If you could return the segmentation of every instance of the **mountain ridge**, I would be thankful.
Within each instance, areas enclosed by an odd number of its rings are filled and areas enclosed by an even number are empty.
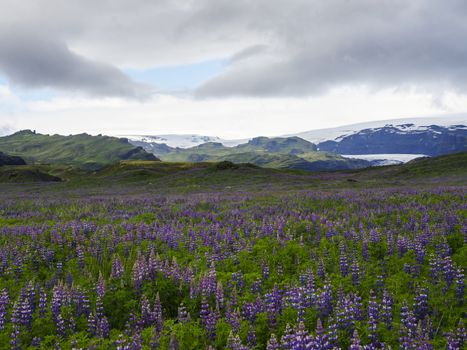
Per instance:
[[[417,118],[402,118],[352,124],[334,128],[320,129],[279,136],[279,138],[297,137],[316,144],[319,149],[323,151],[335,152],[341,155],[399,154],[434,155],[463,151],[467,149],[466,132],[467,116],[461,115],[450,115],[452,116]],[[181,148],[185,149],[201,145],[200,141],[208,138],[210,142],[220,143],[231,148],[250,142],[253,138],[234,140],[225,140],[218,137],[196,135],[196,140],[188,139],[191,135],[165,135],[166,141],[174,148]],[[130,143],[145,147],[150,144],[156,154],[164,152],[169,153],[170,149],[163,150],[161,139],[154,135],[152,139],[148,138],[128,137]],[[384,133],[386,147],[378,146],[378,133]],[[376,134],[370,144],[363,138],[358,139],[357,135],[364,135],[367,139],[372,132]],[[344,147],[340,146],[339,141],[344,145],[350,143],[354,138],[358,145]],[[443,147],[438,147],[439,141],[444,136]],[[407,157],[401,157],[395,161],[405,162]],[[420,136],[424,138],[421,147],[419,140]],[[177,140],[184,140],[179,145]],[[392,137],[387,136],[392,131]],[[405,143],[404,147],[397,146]],[[452,137],[452,133],[458,136]]]

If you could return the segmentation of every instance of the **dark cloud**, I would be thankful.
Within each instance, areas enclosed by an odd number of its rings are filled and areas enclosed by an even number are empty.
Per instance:
[[[465,2],[457,1],[442,2],[430,1],[346,1],[330,0],[325,2],[311,2],[307,5],[297,6],[295,13],[292,4],[287,16],[275,18],[284,26],[278,26],[275,35],[278,44],[273,56],[262,56],[230,66],[229,70],[207,82],[197,90],[198,96],[299,96],[325,93],[335,87],[350,85],[366,86],[371,88],[414,87],[432,91],[447,89],[467,92],[467,43],[460,38],[467,37],[467,14]]]
[[[14,82],[29,86],[49,86],[61,89],[76,89],[100,95],[136,96],[146,89],[132,81],[116,67],[144,68],[170,64],[183,64],[215,59],[230,59],[226,72],[208,81],[194,93],[199,96],[299,96],[326,93],[329,89],[346,85],[368,86],[377,89],[391,87],[416,87],[430,91],[449,89],[467,93],[467,43],[467,2],[463,0],[315,0],[236,0],[173,0],[147,1],[143,0],[83,1],[41,0],[31,1],[0,0],[8,10],[0,14],[0,67]],[[17,34],[4,35],[10,27],[41,35],[19,38]]]
[[[73,52],[62,41],[49,37],[45,37],[19,30],[0,32],[0,69],[9,79],[12,84],[28,88],[48,88],[78,92],[93,96],[107,96],[131,98],[144,98],[150,95],[150,87],[133,81],[124,74],[117,68],[109,64],[99,62],[88,59]]]

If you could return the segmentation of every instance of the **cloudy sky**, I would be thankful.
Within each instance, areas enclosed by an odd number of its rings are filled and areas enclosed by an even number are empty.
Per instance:
[[[0,0],[0,135],[28,127],[45,133],[140,134],[195,133],[233,138],[260,135],[276,135],[366,121],[467,112],[467,1],[463,0],[175,0],[85,0],[75,1],[53,0]]]

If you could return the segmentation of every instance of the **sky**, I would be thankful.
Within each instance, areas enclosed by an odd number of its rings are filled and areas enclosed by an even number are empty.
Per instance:
[[[192,133],[230,138],[279,135],[369,121],[467,112],[467,1],[463,0],[207,0],[85,0],[75,1],[53,0],[0,0],[0,135],[23,129],[33,129],[43,133],[73,134],[83,132],[108,135]]]

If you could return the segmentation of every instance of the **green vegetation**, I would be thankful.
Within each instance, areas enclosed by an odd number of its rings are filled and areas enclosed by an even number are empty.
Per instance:
[[[286,169],[295,169],[319,171],[326,170],[337,170],[363,168],[370,165],[367,161],[355,159],[348,159],[336,154],[327,152],[319,152],[314,144],[298,137],[277,138],[257,137],[244,144],[233,147],[225,147],[220,143],[210,142],[186,149],[178,148],[172,148],[164,144],[133,142],[135,144],[143,147],[148,151],[153,153],[164,161],[183,162],[217,162],[225,160],[237,163],[251,163],[265,168]]]
[[[129,143],[127,139],[122,139],[105,136],[93,136],[86,134],[72,135],[68,136],[56,135],[48,135],[38,134],[29,130],[23,130],[11,135],[0,138],[0,150],[10,155],[19,156],[26,160],[30,164],[50,164],[71,165],[78,166],[90,169],[96,169],[103,165],[117,162],[121,160],[133,159],[150,160],[158,160],[153,155],[148,153],[141,148],[135,147]]]
[[[42,182],[41,177],[11,176],[11,173],[34,170],[57,177],[64,181],[59,184],[54,184],[52,188],[70,189],[93,188],[97,190],[129,186],[146,191],[151,190],[164,193],[216,191],[262,191],[274,189],[278,191],[305,189],[346,188],[376,188],[392,186],[422,186],[443,183],[462,184],[466,182],[467,152],[414,161],[407,164],[354,170],[319,172],[296,170],[262,168],[250,163],[237,164],[228,161],[196,163],[130,160],[108,165],[96,171],[87,170],[71,166],[54,165],[0,166],[0,182]],[[45,185],[41,190],[51,190],[50,185]]]
[[[15,171],[34,171],[58,175],[66,181],[56,183],[0,184],[0,349],[274,349],[304,348],[304,338],[315,349],[324,349],[328,345],[342,349],[398,349],[404,345],[406,349],[463,349],[466,249],[464,240],[467,214],[465,209],[467,152],[449,156],[415,161],[405,165],[359,170],[325,172],[267,169],[250,164],[236,164],[228,161],[195,163],[129,160],[108,165],[96,171],[61,165],[0,166],[0,176]]]

